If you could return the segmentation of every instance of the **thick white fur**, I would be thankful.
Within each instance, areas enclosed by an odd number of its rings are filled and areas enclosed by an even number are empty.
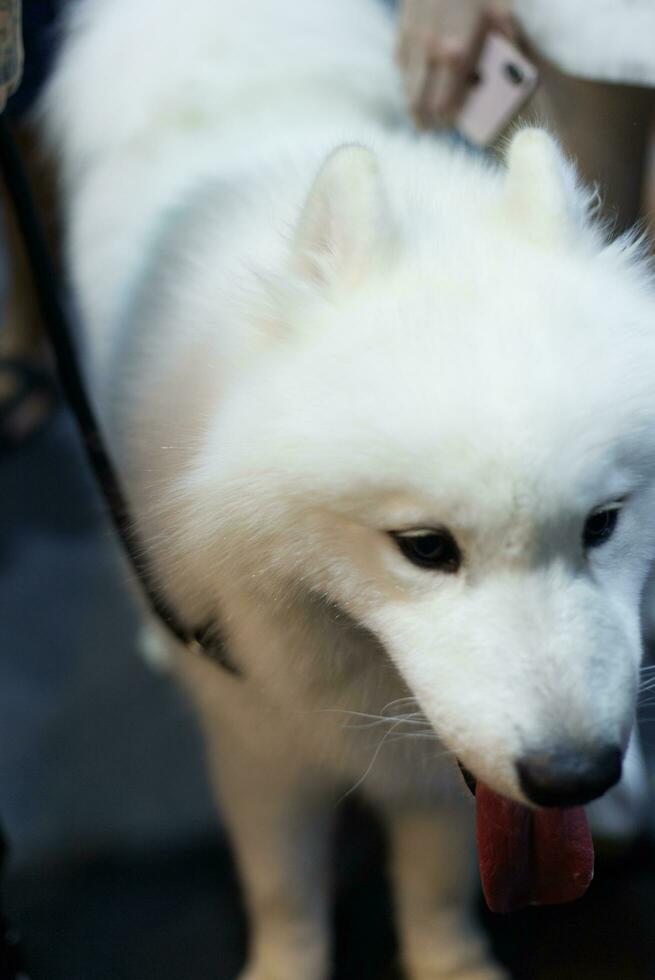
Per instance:
[[[637,248],[625,242],[607,246],[587,215],[588,200],[554,142],[542,131],[524,130],[512,140],[505,168],[406,129],[392,59],[392,27],[374,0],[187,0],[181,13],[177,0],[87,0],[74,8],[63,52],[44,102],[45,123],[63,166],[71,273],[86,325],[95,388],[141,532],[167,595],[190,625],[218,618],[246,679],[238,680],[180,653],[181,671],[205,718],[214,777],[237,852],[254,929],[247,980],[321,980],[327,970],[325,840],[336,800],[357,784],[388,816],[406,963],[411,980],[497,978],[466,918],[471,803],[461,789],[452,753],[496,790],[521,800],[514,763],[524,752],[626,741],[632,724],[641,649],[639,603],[655,543],[653,479],[655,475],[655,302]],[[465,559],[457,575],[426,571],[407,563],[387,531],[447,525],[460,543]],[[585,557],[580,543],[588,512],[619,497],[624,501],[616,536]]]

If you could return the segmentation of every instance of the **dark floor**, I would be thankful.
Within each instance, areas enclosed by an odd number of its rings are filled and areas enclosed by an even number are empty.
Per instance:
[[[62,415],[29,445],[0,460],[1,533],[0,537],[0,815],[12,851],[5,882],[5,903],[20,934],[31,980],[232,980],[243,957],[245,930],[228,851],[213,810],[203,770],[201,744],[189,709],[166,677],[150,673],[134,653],[135,614],[126,595],[125,576],[66,418]],[[519,980],[655,980],[655,856],[646,845],[628,858],[600,863],[589,896],[572,906],[486,919],[499,952]],[[364,813],[351,811],[340,857],[335,978],[339,980],[392,980],[394,946],[385,881],[380,871],[383,845],[376,827]]]

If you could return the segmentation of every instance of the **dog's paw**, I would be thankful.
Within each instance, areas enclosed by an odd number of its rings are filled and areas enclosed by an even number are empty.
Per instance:
[[[271,972],[270,970],[262,968],[263,969],[247,969],[238,976],[237,980],[324,980],[323,976],[320,977],[300,975],[293,971],[289,972]]]
[[[265,962],[259,964],[246,966],[236,980],[327,980],[327,975],[322,969],[300,965],[297,960],[293,961],[290,959],[288,964],[284,965],[278,961],[275,966]]]
[[[511,980],[510,975],[497,965],[490,963],[481,963],[474,966],[470,965],[459,971],[454,971],[437,965],[433,967],[429,966],[413,971],[406,971],[407,980]]]
[[[408,980],[510,980],[509,974],[490,957],[483,945],[472,938],[468,948],[461,946],[457,949],[452,949],[444,955],[446,949],[432,950],[432,955],[422,956],[412,964],[407,962],[405,972]]]
[[[270,972],[269,970],[256,968],[252,969],[248,968],[238,976],[237,980],[282,980],[281,976],[277,973]]]

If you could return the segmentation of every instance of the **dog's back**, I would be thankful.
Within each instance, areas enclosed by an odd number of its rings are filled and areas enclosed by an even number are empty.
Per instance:
[[[398,81],[392,66],[392,34],[389,14],[374,0],[308,0],[302,3],[253,0],[241,5],[224,0],[191,0],[182,7],[172,0],[91,0],[72,6],[64,49],[41,106],[49,139],[59,159],[68,206],[69,251],[73,278],[94,355],[106,350],[107,342],[143,269],[143,257],[162,225],[162,219],[205,180],[224,180],[230,199],[301,145],[317,148],[363,128],[397,126],[402,119]]]

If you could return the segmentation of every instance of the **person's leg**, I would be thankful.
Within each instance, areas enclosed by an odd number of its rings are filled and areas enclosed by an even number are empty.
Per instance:
[[[538,91],[524,114],[525,121],[545,124],[557,135],[566,151],[575,161],[582,179],[590,185],[598,184],[601,196],[603,213],[612,221],[617,232],[625,230],[640,217],[643,192],[644,171],[649,135],[649,125],[655,101],[655,91],[647,88],[587,81],[565,75],[532,53],[531,57],[538,63],[541,81]]]

